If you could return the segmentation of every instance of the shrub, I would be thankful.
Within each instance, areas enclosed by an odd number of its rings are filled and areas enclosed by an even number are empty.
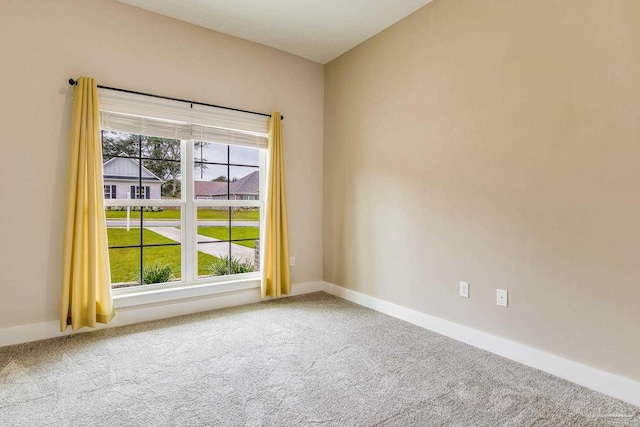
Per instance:
[[[246,273],[254,271],[254,264],[250,260],[242,261],[239,257],[233,256],[224,256],[222,257],[215,257],[215,261],[210,264],[207,268],[212,275],[219,276],[230,274]],[[229,274],[229,266],[232,268]]]
[[[150,264],[144,265],[142,273],[141,284],[146,284],[163,283],[168,281],[174,278],[173,271],[173,267],[168,264],[161,264],[160,261],[155,261],[154,264],[148,265]]]

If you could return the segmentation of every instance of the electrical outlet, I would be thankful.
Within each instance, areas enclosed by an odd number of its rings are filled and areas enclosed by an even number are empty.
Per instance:
[[[459,284],[460,286],[459,292],[461,297],[469,298],[469,284],[470,283],[461,281]]]
[[[497,289],[496,298],[497,296],[496,305],[504,307],[508,307],[508,291],[506,290]]]
[[[292,267],[296,265],[296,261],[294,256],[293,256],[291,257],[290,258],[290,266]]]

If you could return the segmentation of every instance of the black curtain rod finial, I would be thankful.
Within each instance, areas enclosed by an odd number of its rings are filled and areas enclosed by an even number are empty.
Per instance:
[[[68,83],[72,86],[77,85],[77,81],[73,79],[69,79]]]

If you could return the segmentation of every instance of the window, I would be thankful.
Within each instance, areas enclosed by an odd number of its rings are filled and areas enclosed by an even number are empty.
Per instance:
[[[188,111],[190,118],[200,115],[199,123],[216,122],[209,125],[195,125],[187,121],[167,121],[178,115],[164,104],[156,111],[149,111],[148,101],[139,104],[141,115],[133,115],[137,99],[129,98],[119,104],[118,99],[107,97],[108,112],[103,107],[101,92],[101,109],[104,189],[112,288],[122,288],[154,284],[187,285],[209,282],[229,281],[230,276],[259,279],[261,229],[263,206],[262,199],[266,159],[266,118],[262,118],[262,132],[256,132],[256,126],[232,120],[227,116],[210,118],[206,111],[198,112]]]
[[[211,198],[207,200],[198,199],[197,205],[197,249],[199,253],[208,254],[216,258],[213,263],[202,256],[198,258],[198,275],[228,275],[258,271],[260,263],[259,254],[260,226],[260,215],[262,204],[259,200],[261,181],[259,150],[255,149],[201,141],[194,151],[194,165],[197,178],[202,184],[210,182],[209,190]],[[238,196],[240,193],[250,193],[254,200]],[[245,202],[240,204],[230,204],[231,200]]]
[[[116,186],[114,185],[104,185],[104,197],[105,199],[109,199],[116,198],[117,193],[116,190]]]
[[[136,199],[150,199],[151,197],[151,187],[149,186],[131,186],[131,192],[130,190],[131,198]]]
[[[112,288],[117,288],[156,283],[180,282],[184,276],[182,272],[183,262],[181,244],[183,240],[180,232],[182,211],[180,195],[177,191],[181,166],[181,141],[103,130],[101,134],[104,164],[103,169],[105,188],[110,187],[109,197],[105,189],[105,200]],[[115,192],[111,189],[118,186],[128,191]],[[161,154],[156,148],[160,145],[165,149]],[[146,200],[144,205],[132,201]]]

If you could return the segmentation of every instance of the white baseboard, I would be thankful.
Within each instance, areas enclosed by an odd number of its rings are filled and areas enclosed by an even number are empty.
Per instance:
[[[435,332],[534,368],[640,407],[640,383],[625,377],[607,372],[582,364],[530,347],[518,342],[496,336],[442,319],[332,284],[325,281],[325,291],[333,295]]]
[[[514,341],[499,337],[426,314],[326,282],[308,282],[293,285],[291,296],[322,291],[463,342],[567,380],[640,407],[640,382],[566,359],[525,345]],[[96,329],[101,329],[167,318],[228,307],[248,304],[262,301],[259,289],[254,288],[173,302],[120,308],[112,322],[107,325],[100,324]],[[59,332],[59,321],[52,321],[0,329],[0,347],[79,333],[89,332],[95,330],[86,328],[76,331]]]
[[[162,319],[223,308],[248,304],[262,301],[260,288],[252,288],[182,300],[118,308],[114,319],[108,325],[100,324],[94,329],[84,328],[77,331],[68,330],[64,332],[59,331],[60,326],[59,321],[52,321],[18,326],[0,329],[0,347],[79,333],[90,332],[96,330]],[[321,282],[308,282],[292,285],[291,296],[325,290],[325,284]]]

